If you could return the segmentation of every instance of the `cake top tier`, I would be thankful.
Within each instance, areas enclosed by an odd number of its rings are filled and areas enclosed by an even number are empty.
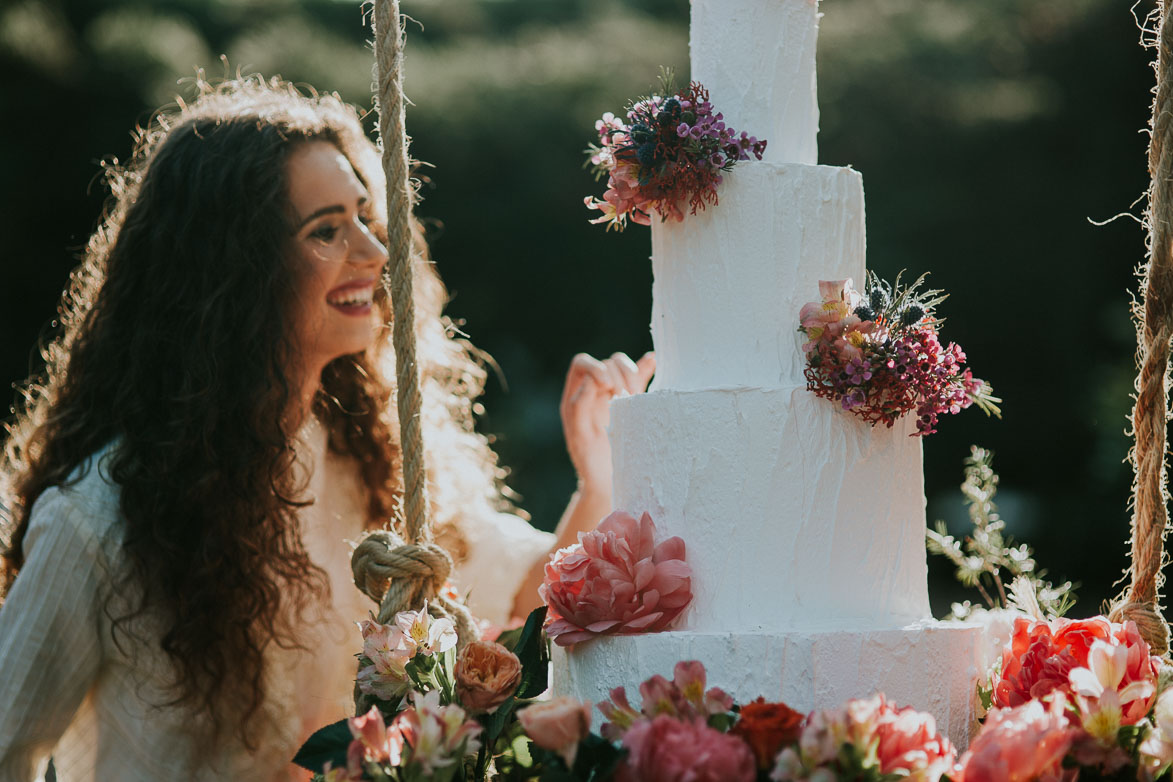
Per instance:
[[[691,76],[709,89],[712,103],[733,127],[768,141],[764,159],[773,163],[817,163],[818,114],[815,63],[818,17],[817,0],[691,0]]]

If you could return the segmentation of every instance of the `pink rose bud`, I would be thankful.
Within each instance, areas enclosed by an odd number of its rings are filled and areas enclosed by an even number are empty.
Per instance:
[[[539,747],[559,753],[566,762],[568,768],[572,767],[579,742],[588,735],[591,718],[591,704],[580,702],[568,695],[543,702],[539,702],[518,711],[517,716],[525,732]]]
[[[460,703],[471,712],[492,712],[515,692],[520,682],[522,670],[519,659],[502,645],[489,641],[472,641],[461,650],[454,667],[455,689]]]

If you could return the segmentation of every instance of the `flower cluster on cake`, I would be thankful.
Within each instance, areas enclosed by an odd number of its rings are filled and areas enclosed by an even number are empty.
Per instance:
[[[628,107],[625,121],[608,112],[595,124],[600,143],[588,147],[589,163],[597,179],[607,178],[607,188],[602,199],[586,197],[586,206],[603,214],[590,222],[603,224],[622,231],[629,219],[638,224],[650,225],[652,212],[658,213],[663,220],[684,220],[683,204],[692,214],[718,202],[717,188],[722,180],[722,173],[731,170],[737,162],[762,157],[767,143],[742,131],[739,135],[712,106],[707,88],[695,81],[679,91],[671,88],[671,75],[666,73],[661,86],[667,97],[657,95],[636,99]]]
[[[921,290],[925,275],[902,287],[899,275],[892,285],[870,273],[864,293],[854,289],[852,279],[819,282],[821,301],[806,303],[799,313],[800,331],[809,339],[802,347],[809,363],[805,373],[811,392],[839,403],[843,409],[874,425],[883,423],[890,428],[902,416],[915,412],[918,436],[934,433],[940,415],[954,414],[975,404],[988,414],[1001,415],[991,387],[964,366],[966,355],[957,343],[941,344],[938,332],[941,322],[935,315],[935,308],[945,297],[939,290]]]

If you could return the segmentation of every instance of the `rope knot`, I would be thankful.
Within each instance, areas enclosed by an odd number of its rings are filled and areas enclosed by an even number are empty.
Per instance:
[[[452,560],[443,548],[434,543],[409,544],[389,529],[370,533],[358,546],[352,556],[352,571],[356,585],[375,602],[384,603],[389,592],[407,592],[410,596],[409,605],[418,605],[440,593],[452,570]]]
[[[1157,607],[1150,602],[1124,601],[1113,606],[1109,613],[1109,621],[1121,623],[1128,621],[1133,621],[1141,635],[1150,645],[1150,654],[1164,656],[1169,649],[1170,629]]]
[[[445,596],[443,589],[452,569],[452,557],[440,546],[429,541],[411,545],[389,529],[368,534],[356,548],[352,556],[352,571],[356,586],[381,606],[376,621],[386,625],[401,611],[416,610],[426,602],[432,616],[451,618],[457,632],[460,646],[479,637],[479,632],[472,616],[462,604]]]

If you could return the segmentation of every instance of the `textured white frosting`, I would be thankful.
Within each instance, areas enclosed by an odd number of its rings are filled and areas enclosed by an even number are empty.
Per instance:
[[[768,141],[764,160],[815,164],[817,157],[818,108],[817,104],[815,59],[819,15],[816,0],[691,0],[691,76],[709,89],[712,104],[732,127]]]
[[[803,303],[819,300],[818,281],[853,277],[859,287],[863,285],[865,248],[864,207],[862,176],[850,168],[744,161],[727,174],[719,190],[719,203],[678,223],[652,222],[653,297],[652,334],[657,356],[657,372],[653,388],[696,389],[733,385],[767,388],[805,383],[802,373],[805,366],[796,319]]]
[[[679,223],[653,223],[653,336],[658,368],[650,393],[615,400],[610,406],[615,508],[652,515],[661,536],[682,536],[693,571],[694,600],[675,632],[603,638],[554,651],[554,690],[597,703],[618,685],[634,695],[639,683],[656,674],[670,676],[676,662],[695,658],[705,663],[711,681],[743,703],[761,695],[801,710],[838,707],[848,700],[883,691],[891,702],[929,711],[958,746],[967,745],[975,714],[974,689],[983,644],[982,627],[928,620],[922,448],[907,417],[892,429],[871,427],[807,391],[797,317],[803,303],[819,299],[818,281],[851,277],[862,287],[865,267],[864,205],[861,175],[851,169],[816,166],[817,108],[814,71],[818,16],[816,0],[692,0],[692,76],[709,87],[714,105],[735,128],[769,140],[765,160],[740,163],[719,188],[720,203]]]
[[[781,700],[799,711],[840,708],[849,700],[883,692],[890,703],[900,706],[913,706],[936,717],[938,728],[962,749],[975,731],[977,658],[981,627],[969,624],[928,621],[889,630],[794,631],[785,633],[728,634],[681,631],[634,636],[605,637],[567,649],[552,647],[553,675],[558,691],[595,704],[607,699],[612,688],[624,685],[633,704],[638,706],[638,685],[657,673],[670,679],[676,660],[701,660],[706,666],[709,685],[721,687],[743,704],[762,695],[769,701]]]
[[[701,632],[753,632],[824,628],[893,628],[928,617],[924,498],[920,439],[909,437],[913,421],[904,419],[892,429],[867,426],[801,387],[773,388],[733,388],[692,391],[659,391],[615,400],[611,406],[611,440],[614,470],[613,501],[616,508],[652,515],[661,536],[678,535],[685,541],[695,597],[680,627]]]

